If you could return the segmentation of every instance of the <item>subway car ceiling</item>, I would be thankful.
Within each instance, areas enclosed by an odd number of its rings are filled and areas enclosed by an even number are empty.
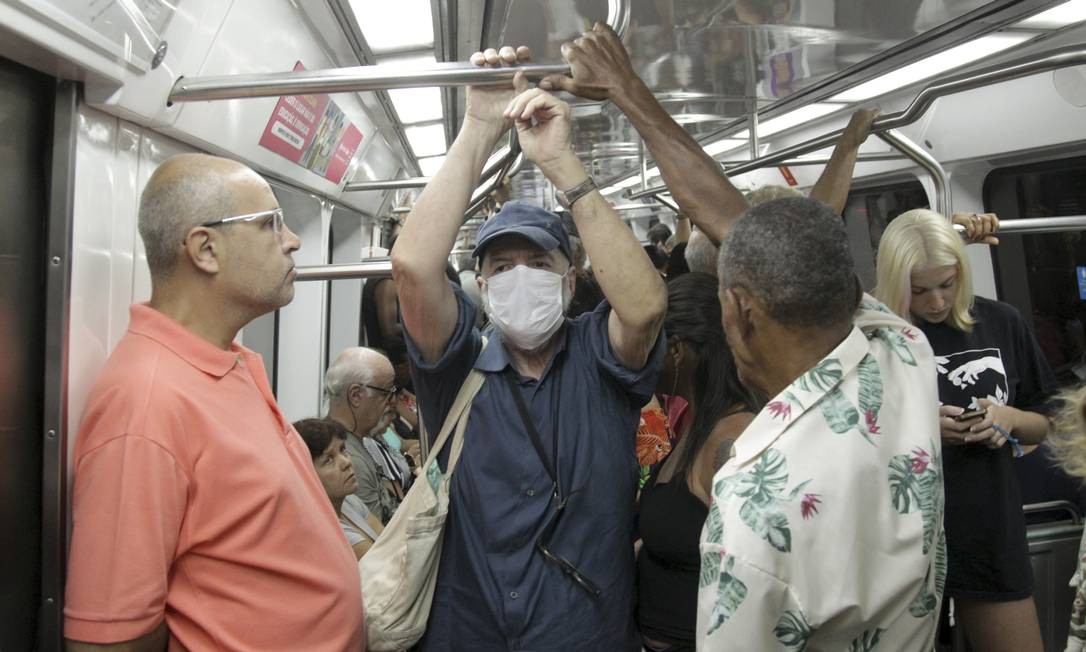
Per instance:
[[[457,85],[334,93],[332,99],[361,137],[344,173],[335,181],[259,144],[281,94],[208,101],[168,101],[178,88],[214,77],[262,74],[281,81],[306,75],[295,67],[349,76],[345,68],[375,65],[391,87],[404,76],[450,61],[464,61],[475,50],[507,43],[530,45],[536,63],[561,64],[560,46],[594,20],[605,19],[620,30],[641,75],[679,121],[724,165],[761,157],[841,128],[854,108],[877,107],[887,116],[904,110],[924,87],[941,78],[1037,58],[1058,49],[1086,43],[1086,2],[1033,0],[983,2],[979,0],[884,2],[877,0],[684,1],[597,0],[400,1],[395,14],[378,11],[382,3],[368,0],[210,1],[114,3],[103,12],[55,0],[0,4],[4,36],[0,51],[9,58],[61,78],[82,80],[87,105],[200,149],[240,159],[284,183],[375,218],[409,205],[415,189],[351,190],[353,184],[428,176],[438,167],[462,116],[463,93]],[[899,133],[950,170],[966,162],[1067,144],[1086,137],[1084,74],[1081,64],[944,96]],[[575,109],[576,148],[615,204],[635,223],[654,216],[669,221],[671,210],[647,197],[629,200],[631,192],[660,183],[651,160],[644,160],[636,132],[612,105],[579,101]],[[871,138],[862,150],[856,176],[858,185],[917,173],[931,195],[936,191],[925,173],[879,138]],[[809,188],[819,173],[828,147],[779,171],[775,165],[736,176],[741,188],[780,182]],[[549,203],[550,189],[528,165],[512,179],[513,196]]]

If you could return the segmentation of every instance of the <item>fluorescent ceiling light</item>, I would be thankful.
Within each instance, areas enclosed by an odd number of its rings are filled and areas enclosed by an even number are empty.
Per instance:
[[[444,155],[438,156],[418,159],[418,163],[421,170],[422,175],[429,177],[435,175],[441,166],[445,159]]]
[[[406,127],[404,131],[416,157],[426,157],[446,153],[445,129],[443,124],[433,124],[431,125]]]
[[[950,49],[930,56],[849,89],[831,98],[835,101],[850,102],[859,102],[900,89],[942,73],[991,56],[1031,38],[1030,34],[998,33],[981,37]]]
[[[1058,29],[1079,22],[1086,21],[1086,0],[1070,0],[1053,8],[1035,15],[1016,24],[1015,27],[1020,27],[1038,29]]]
[[[433,32],[430,0],[350,0],[350,6],[370,48],[375,53],[396,49],[419,48],[433,45]]]
[[[440,89],[435,87],[425,88],[392,89],[387,91],[401,123],[409,124],[443,119],[443,110]],[[432,67],[436,62],[435,55],[431,54],[396,55],[377,58],[377,66],[394,67],[400,70]]]
[[[409,124],[439,120],[443,119],[443,112],[440,89],[435,87],[427,87],[423,88],[413,88],[391,89],[387,91],[400,122],[404,124]]]

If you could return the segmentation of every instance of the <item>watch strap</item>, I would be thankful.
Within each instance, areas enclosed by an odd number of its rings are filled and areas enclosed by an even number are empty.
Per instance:
[[[586,180],[570,189],[559,191],[558,196],[560,202],[566,209],[570,209],[575,202],[593,190],[598,189],[598,185],[590,174]]]

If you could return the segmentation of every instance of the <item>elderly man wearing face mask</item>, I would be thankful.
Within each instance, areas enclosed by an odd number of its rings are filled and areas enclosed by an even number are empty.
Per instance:
[[[651,394],[665,346],[660,336],[666,301],[665,287],[632,233],[601,195],[570,147],[570,107],[539,89],[530,89],[519,74],[516,88],[470,87],[465,119],[443,165],[418,200],[392,253],[393,273],[399,295],[415,386],[427,432],[437,433],[461,385],[472,367],[483,372],[486,380],[474,400],[466,430],[464,450],[454,473],[438,578],[422,650],[505,650],[510,649],[639,650],[632,619],[634,568],[632,540],[637,463],[633,450],[639,410]],[[474,328],[475,308],[465,295],[445,281],[442,271],[489,153],[511,123],[515,123],[523,152],[561,192],[560,197],[572,214],[607,302],[574,321],[563,312],[574,290],[569,240],[558,216],[530,205],[510,201],[480,229],[475,254],[480,260],[480,287],[491,326],[485,335]],[[527,56],[526,48],[475,54],[475,64],[512,63]]]

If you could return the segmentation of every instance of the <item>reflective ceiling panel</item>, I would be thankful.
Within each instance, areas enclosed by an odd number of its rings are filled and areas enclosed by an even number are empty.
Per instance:
[[[787,98],[906,41],[958,19],[986,5],[1007,5],[1007,1],[963,0],[629,0],[629,23],[623,38],[636,70],[673,116],[694,136],[712,133],[733,120]],[[527,44],[538,62],[560,60],[562,43],[577,37],[596,20],[605,20],[623,0],[492,0],[486,3],[489,26],[486,46]],[[638,135],[611,103],[581,103],[575,106],[575,148],[600,180],[638,167]],[[525,189],[541,185],[528,182]]]

